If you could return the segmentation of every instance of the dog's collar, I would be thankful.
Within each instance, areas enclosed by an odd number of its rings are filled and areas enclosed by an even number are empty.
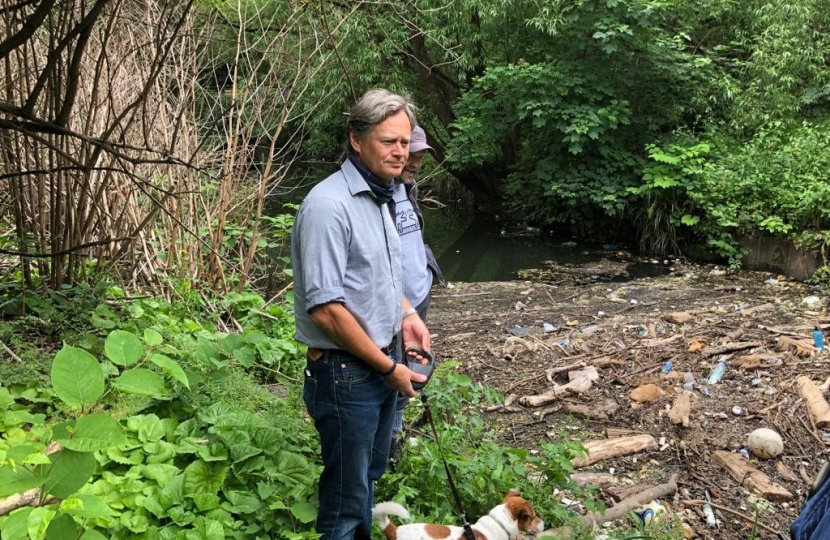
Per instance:
[[[506,533],[508,539],[510,539],[512,536],[508,529],[505,526],[499,519],[492,515],[492,513],[488,513],[487,517],[488,517],[497,523],[502,530]]]

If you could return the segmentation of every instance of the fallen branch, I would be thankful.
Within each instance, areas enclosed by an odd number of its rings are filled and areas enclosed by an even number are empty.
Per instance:
[[[824,428],[830,425],[830,406],[824,398],[821,390],[807,376],[799,376],[796,381],[801,395],[807,403],[808,408],[818,428]]]
[[[521,397],[520,404],[528,406],[537,406],[546,404],[556,400],[561,395],[569,393],[581,393],[586,391],[591,388],[593,381],[598,380],[599,376],[597,369],[593,366],[589,366],[583,370],[570,373],[571,378],[570,382],[564,385],[554,385],[553,389],[543,394],[527,396]]]
[[[714,503],[708,503],[704,500],[681,500],[680,502],[685,505],[699,505],[708,504],[713,508],[738,516],[750,523],[755,523],[755,517],[747,515],[725,506]],[[758,521],[757,525],[767,531],[777,536],[779,532],[776,530]]]
[[[12,351],[4,342],[0,341],[0,346],[16,361],[23,364],[23,360]]]
[[[677,481],[679,475],[675,474],[670,477],[668,482],[640,492],[627,498],[622,500],[610,508],[607,508],[604,512],[598,511],[582,517],[583,525],[587,528],[594,529],[598,524],[609,521],[614,521],[621,518],[638,507],[655,499],[662,499],[670,496],[677,492]]]
[[[725,345],[714,347],[705,347],[700,353],[704,356],[713,356],[721,354],[763,346],[764,344],[759,341],[752,341],[750,342],[744,342],[730,343]]]
[[[614,439],[604,439],[589,441],[583,445],[587,452],[586,458],[577,458],[571,461],[575,468],[584,467],[603,460],[613,457],[630,454],[657,448],[657,443],[653,436],[649,434],[642,434],[638,435],[621,437]]]

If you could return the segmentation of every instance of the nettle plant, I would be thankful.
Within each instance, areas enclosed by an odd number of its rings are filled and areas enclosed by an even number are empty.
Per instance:
[[[84,349],[65,345],[54,358],[51,374],[52,389],[17,391],[0,387],[0,539],[5,540],[111,539],[216,540],[227,538],[310,538],[315,509],[311,503],[317,472],[303,455],[283,447],[293,437],[250,411],[240,411],[220,402],[195,412],[183,411],[164,418],[151,412],[156,404],[170,403],[177,392],[189,387],[188,376],[176,360],[167,355],[179,352],[164,342],[157,330],[145,329],[143,339],[123,329],[110,332],[103,347],[107,361],[101,362]],[[104,397],[119,407],[136,398],[145,412],[118,419],[104,409]],[[59,420],[47,422],[47,414],[35,409],[51,391],[61,401],[60,411],[53,411]],[[176,409],[158,406],[156,410]]]

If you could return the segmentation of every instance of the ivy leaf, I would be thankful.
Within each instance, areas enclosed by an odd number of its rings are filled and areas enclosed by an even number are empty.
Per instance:
[[[235,513],[250,514],[255,512],[261,508],[262,504],[258,498],[249,492],[244,492],[231,490],[224,493],[230,503],[234,507],[231,511]]]
[[[187,376],[181,367],[178,362],[166,356],[155,353],[150,356],[151,362],[161,368],[164,372],[190,390],[189,382]]]
[[[113,386],[126,393],[130,393],[140,395],[154,397],[163,397],[166,393],[164,383],[162,379],[157,373],[145,368],[134,368],[123,373],[116,379],[112,382]]]
[[[141,471],[144,476],[157,482],[162,488],[181,471],[178,466],[160,463],[155,464],[145,465],[141,467]]]
[[[76,421],[73,437],[57,440],[65,448],[79,452],[91,452],[97,450],[104,450],[108,448],[121,446],[128,442],[121,425],[107,413],[95,413],[80,418]]]
[[[96,462],[93,452],[78,452],[65,448],[58,453],[54,454],[55,458],[46,482],[43,488],[45,492],[60,498],[66,498],[74,494],[90,480],[95,468]]]
[[[199,494],[217,494],[222,486],[228,471],[227,465],[212,464],[199,460],[188,465],[184,472],[184,482],[183,487],[185,496],[192,498]]]
[[[129,366],[134,364],[140,360],[144,353],[144,350],[140,340],[136,335],[130,332],[122,330],[114,330],[107,336],[104,349],[106,355],[113,363],[123,366]]]
[[[104,394],[104,376],[102,368],[93,356],[82,349],[65,345],[57,354],[53,362],[51,373],[52,384],[56,394],[66,405],[82,407],[93,404]]]

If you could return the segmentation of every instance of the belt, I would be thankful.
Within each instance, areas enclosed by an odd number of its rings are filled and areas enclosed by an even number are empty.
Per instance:
[[[347,350],[333,348],[329,349],[321,349],[310,347],[308,347],[308,358],[313,361],[319,360],[325,353],[329,351],[346,353],[355,356]],[[380,349],[382,353],[388,356],[396,349],[398,340],[397,334],[386,347],[381,347]]]

